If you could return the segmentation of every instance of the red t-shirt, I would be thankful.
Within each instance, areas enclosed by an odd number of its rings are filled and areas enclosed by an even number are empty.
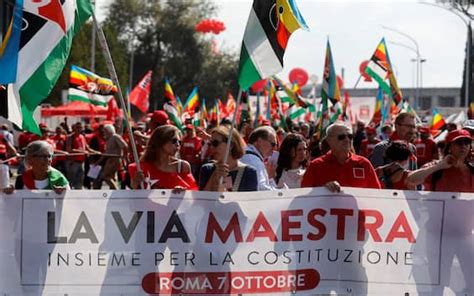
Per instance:
[[[373,188],[380,189],[381,186],[374,169],[369,160],[363,157],[351,153],[349,158],[345,162],[344,164],[340,164],[334,157],[330,151],[327,154],[315,159],[311,162],[302,179],[301,187],[317,187],[322,186],[331,181],[337,181],[342,186],[366,188]]]
[[[417,139],[414,144],[416,147],[416,152],[418,167],[420,167],[427,163],[432,161],[436,158],[438,157],[438,149],[435,142],[431,139],[427,139],[423,140],[421,139]]]
[[[374,148],[376,144],[377,144],[381,141],[378,139],[374,139],[374,140],[369,142],[369,139],[363,139],[361,143],[360,150],[360,155],[367,158],[371,155]]]
[[[69,136],[68,141],[72,141],[71,144],[71,148],[74,149],[80,150],[86,152],[86,147],[87,145],[85,137],[81,134],[77,135],[77,136],[73,134]],[[86,157],[85,153],[84,155],[72,156],[70,159],[76,162],[84,162],[86,158]],[[71,151],[70,153],[79,153],[77,152]]]
[[[443,170],[441,177],[438,181],[437,180],[434,189],[432,185],[433,175],[428,176],[425,180],[424,187],[425,185],[425,190],[432,191],[435,189],[435,191],[452,192],[474,192],[474,175],[469,170],[463,171],[455,167],[450,167],[450,168]]]
[[[65,151],[66,149],[66,136],[61,134],[57,134],[53,136],[50,139],[55,142],[55,146],[57,150],[60,150]],[[66,160],[66,156],[62,156],[58,155],[53,158],[53,167],[58,161],[62,161]]]
[[[182,159],[187,161],[192,164],[196,164],[200,162],[200,156],[202,144],[202,139],[198,137],[184,137],[181,144],[180,155]]]
[[[173,189],[177,187],[177,186],[182,187],[188,190],[198,190],[198,186],[194,178],[191,173],[163,172],[157,168],[152,164],[144,162],[140,162],[141,168],[145,176],[145,189]],[[136,162],[128,166],[130,177],[134,180],[137,169],[136,166]]]

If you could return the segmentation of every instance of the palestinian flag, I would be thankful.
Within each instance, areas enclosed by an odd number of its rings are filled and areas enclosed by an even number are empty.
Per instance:
[[[39,1],[25,0],[23,4],[23,23],[29,24],[24,29],[21,34],[18,58],[16,83],[11,86],[11,95],[9,95],[9,120],[26,130],[37,134],[41,134],[39,127],[33,118],[33,114],[36,108],[43,100],[47,98],[57,81],[67,61],[74,36],[91,15],[93,10],[90,0],[50,1]],[[15,111],[10,112],[10,108],[15,108],[20,117],[10,117]]]
[[[271,76],[279,72],[283,67],[283,58],[288,42],[290,35],[299,28],[308,29],[308,28],[298,9],[294,0],[254,0],[245,31],[242,46],[240,57],[239,74],[239,84],[242,89],[246,90],[257,81]]]
[[[331,49],[330,44],[328,39],[327,45],[324,70],[322,82],[321,96],[323,101],[327,101],[329,99],[333,105],[340,101],[340,91],[339,86],[337,82],[337,78],[333,61]]]
[[[110,79],[100,77],[100,76],[87,70],[74,65],[71,66],[69,83],[70,87],[68,91],[68,99],[71,101],[81,101],[95,105],[106,106],[111,99],[113,99],[113,95],[117,92],[117,88]]]
[[[383,37],[380,43],[379,43],[366,68],[365,71],[368,75],[375,79],[379,85],[387,94],[391,93],[390,85],[386,81],[389,75],[389,68],[387,56],[387,51],[385,42]]]
[[[163,106],[163,110],[168,114],[170,120],[174,123],[176,127],[182,131],[184,131],[184,127],[177,110],[176,107],[171,104],[172,103],[165,102]]]

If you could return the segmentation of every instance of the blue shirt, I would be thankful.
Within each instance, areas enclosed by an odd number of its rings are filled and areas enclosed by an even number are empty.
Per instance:
[[[238,186],[238,191],[257,191],[258,182],[257,179],[257,174],[256,169],[248,165],[246,165],[243,173],[239,187]],[[215,169],[214,163],[209,163],[202,166],[200,171],[199,182],[199,190],[203,190]],[[237,175],[238,170],[234,170],[229,172],[229,176],[231,177],[233,183],[234,183]]]

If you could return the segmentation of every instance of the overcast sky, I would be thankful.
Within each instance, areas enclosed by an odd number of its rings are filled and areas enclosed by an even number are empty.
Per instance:
[[[316,74],[320,79],[322,75],[326,43],[328,36],[330,41],[336,70],[339,75],[343,67],[345,70],[345,87],[353,87],[359,75],[359,65],[362,61],[370,58],[381,38],[385,36],[390,57],[401,87],[413,87],[414,64],[411,60],[417,55],[409,49],[390,43],[395,42],[414,48],[413,42],[401,35],[383,28],[385,26],[401,31],[411,36],[417,41],[422,58],[426,59],[422,73],[424,87],[461,87],[467,30],[466,26],[459,17],[448,11],[435,7],[421,4],[415,0],[400,0],[396,1],[380,0],[373,1],[339,0],[322,1],[316,0],[295,0],[310,29],[310,32],[299,30],[294,33],[289,42],[285,56],[285,68],[279,75],[286,80],[291,69],[295,67],[302,67],[310,74]],[[219,12],[213,17],[224,22],[227,29],[217,37],[219,46],[239,51],[252,0],[215,0],[219,7]],[[99,10],[105,6],[113,0],[96,0]],[[375,83],[361,82],[358,87],[376,87]]]

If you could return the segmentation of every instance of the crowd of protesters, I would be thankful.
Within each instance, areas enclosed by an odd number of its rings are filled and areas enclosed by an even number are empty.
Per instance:
[[[288,132],[280,128],[272,127],[270,122],[263,121],[261,126],[254,128],[251,122],[243,122],[239,128],[231,129],[231,123],[226,120],[205,129],[186,124],[182,131],[170,123],[168,116],[164,111],[156,111],[147,117],[147,122],[140,122],[133,127],[133,136],[140,161],[135,163],[130,138],[126,131],[121,134],[113,123],[97,124],[92,128],[79,122],[69,126],[66,120],[52,131],[45,123],[40,125],[42,136],[24,132],[19,135],[16,141],[6,125],[0,126],[0,153],[2,181],[0,185],[7,193],[17,189],[52,189],[59,193],[66,189],[101,189],[105,184],[111,189],[163,189],[217,191],[254,191],[323,186],[333,192],[341,192],[341,187],[462,192],[474,192],[474,157],[472,145],[474,132],[474,120],[468,120],[461,126],[450,124],[444,141],[435,142],[428,127],[416,124],[415,116],[410,113],[401,113],[396,117],[393,126],[387,125],[377,129],[358,121],[354,127],[342,122],[331,123],[322,136],[320,130],[311,123],[291,124]],[[228,141],[231,148],[226,158]]]

